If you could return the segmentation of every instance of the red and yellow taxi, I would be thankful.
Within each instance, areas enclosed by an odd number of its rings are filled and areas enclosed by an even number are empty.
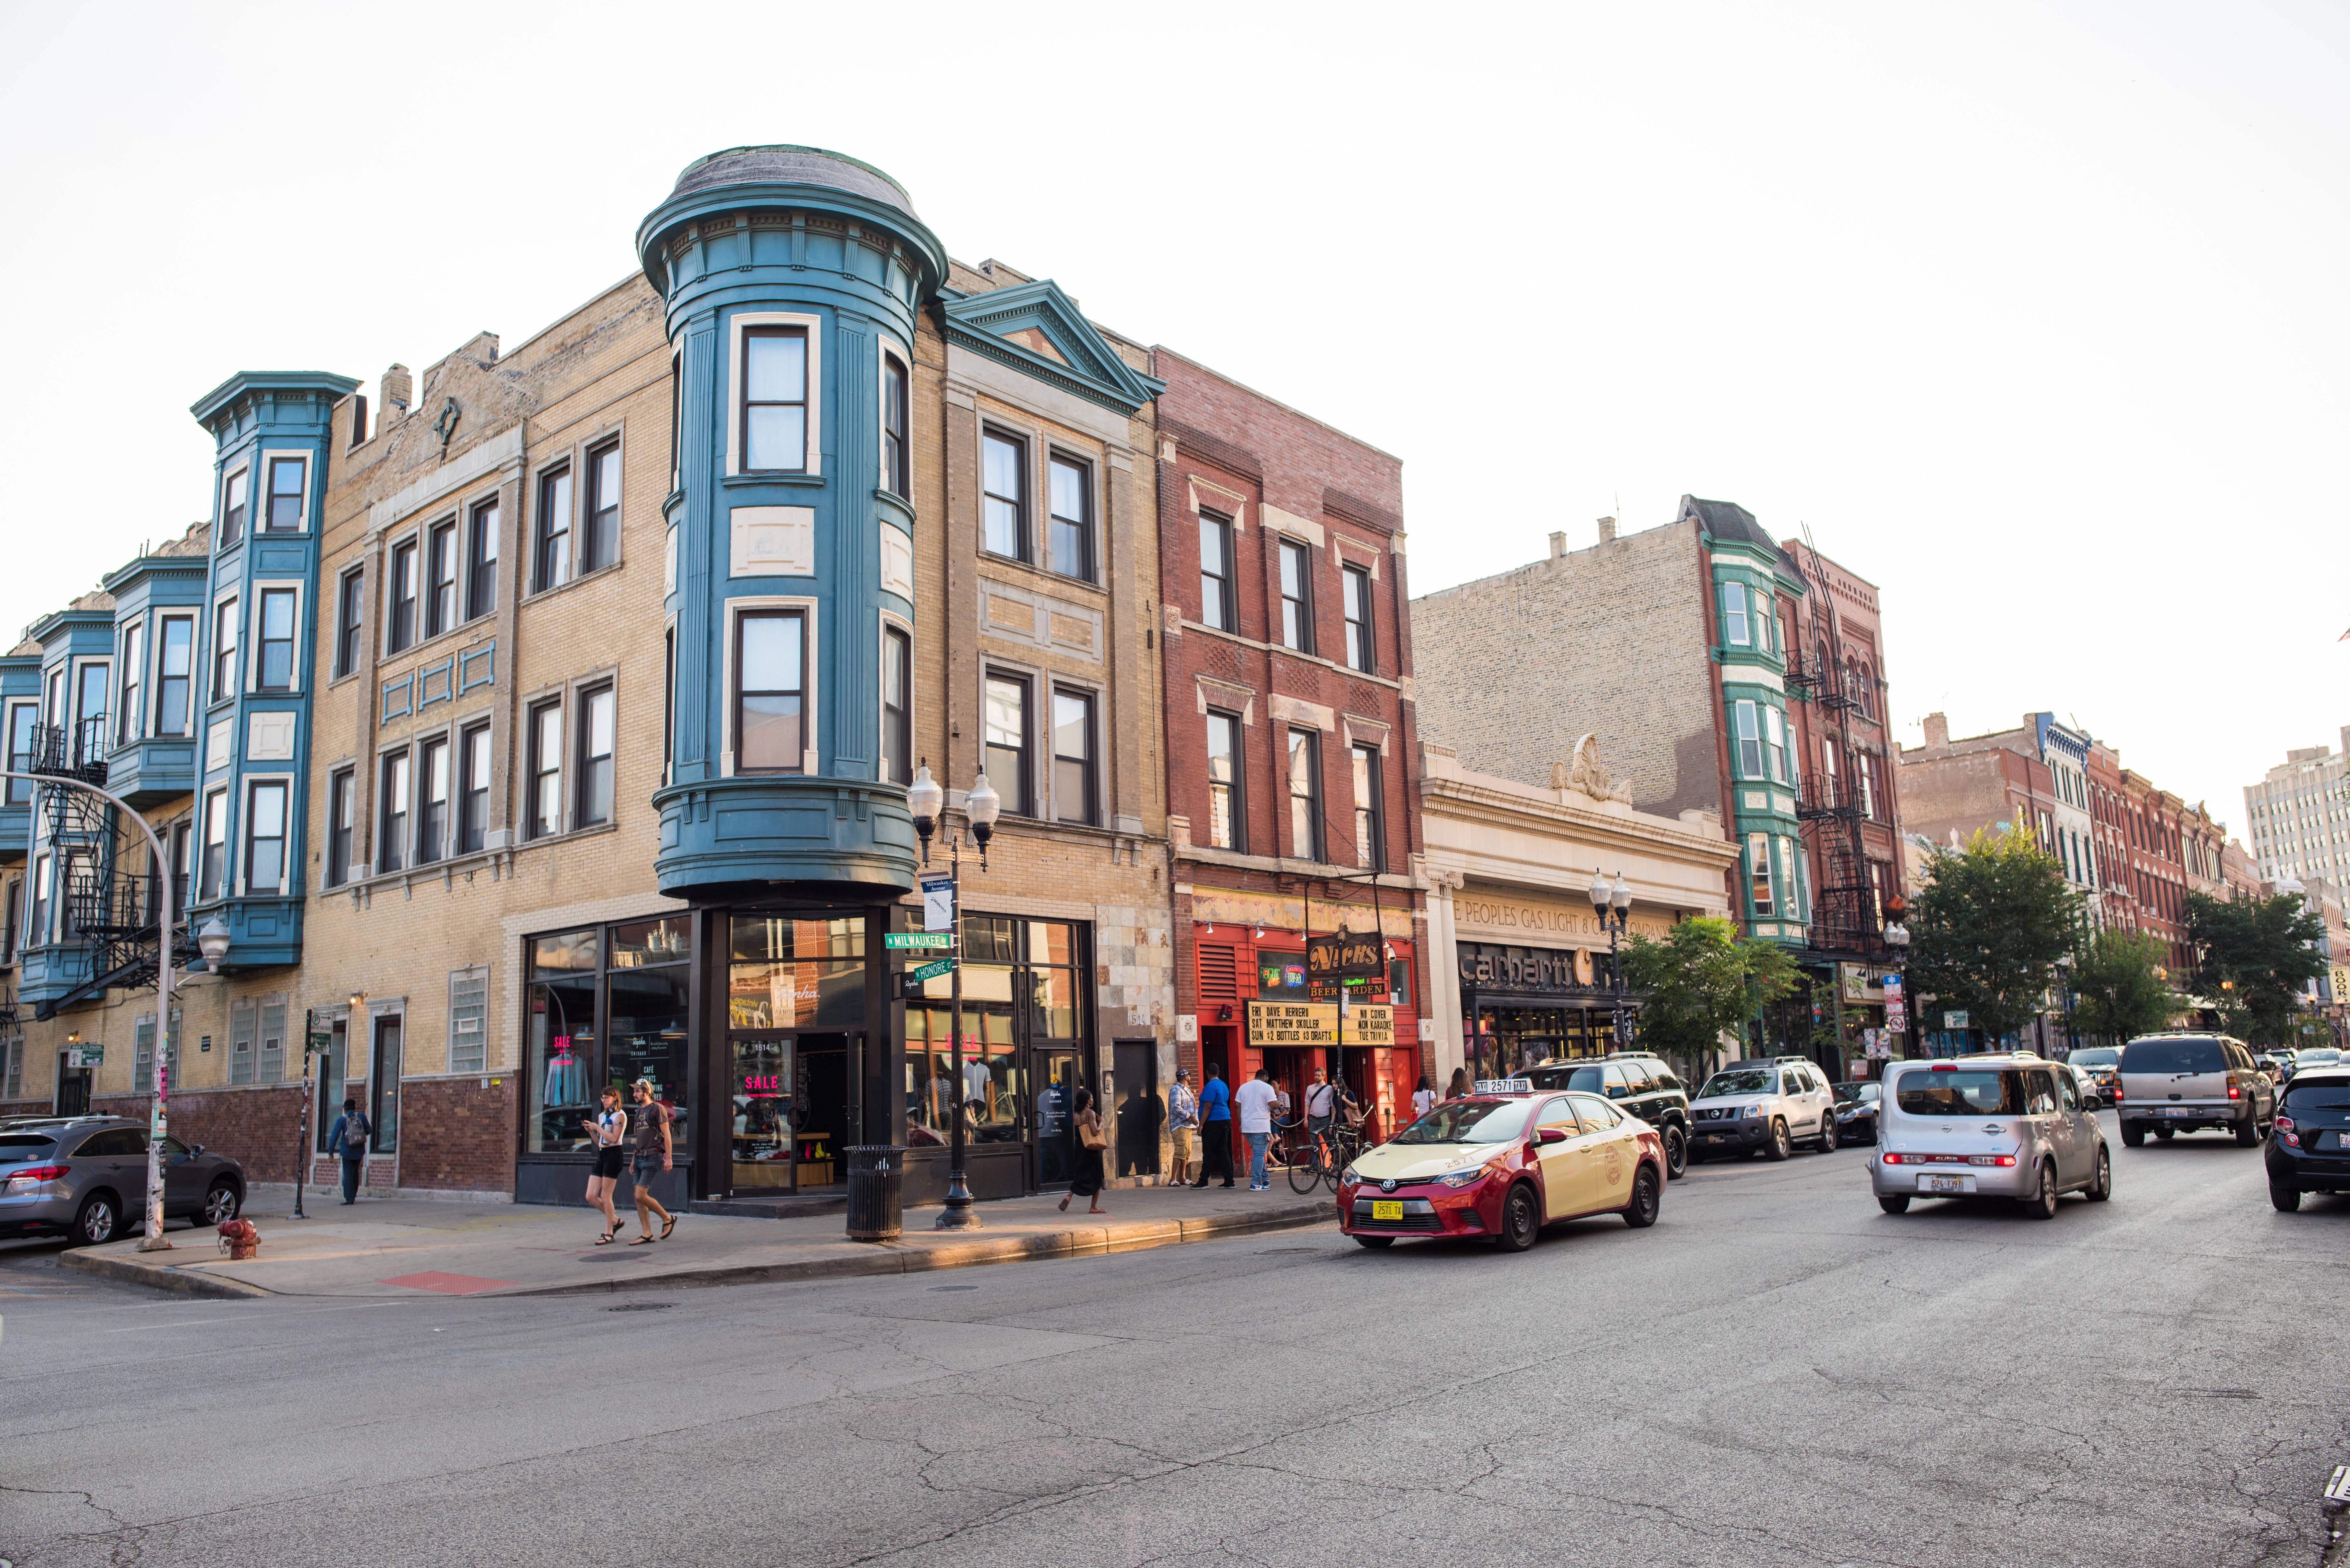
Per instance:
[[[1615,1212],[1636,1229],[1654,1224],[1665,1180],[1665,1152],[1658,1132],[1595,1095],[1514,1088],[1445,1101],[1390,1140],[1359,1154],[1342,1175],[1336,1199],[1341,1229],[1365,1247],[1384,1248],[1399,1237],[1471,1237],[1489,1240],[1506,1251],[1530,1248],[1544,1224]]]

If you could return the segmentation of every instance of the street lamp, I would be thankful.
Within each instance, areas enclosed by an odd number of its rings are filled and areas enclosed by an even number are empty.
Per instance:
[[[1588,892],[1596,914],[1610,940],[1611,1027],[1617,1049],[1623,1050],[1630,1044],[1630,1019],[1624,1003],[1624,987],[1619,940],[1627,926],[1632,895],[1619,870],[1611,888],[1603,871],[1596,869]]]
[[[197,943],[208,971],[216,973],[231,945],[231,932],[217,913],[197,934]]]
[[[951,979],[951,1080],[950,1178],[944,1208],[934,1227],[941,1230],[974,1229],[983,1223],[973,1210],[966,1173],[965,1088],[962,1047],[960,863],[961,835],[950,830],[944,840],[951,857],[952,946]],[[927,867],[931,838],[940,829],[944,793],[923,762],[907,797],[922,851],[922,863]],[[964,815],[971,839],[979,850],[982,871],[987,868],[986,853],[1001,808],[1001,798],[982,770],[965,797]]]

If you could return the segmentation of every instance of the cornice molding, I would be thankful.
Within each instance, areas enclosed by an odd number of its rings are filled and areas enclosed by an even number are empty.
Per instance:
[[[941,311],[942,332],[948,342],[1017,370],[1068,393],[1130,416],[1165,389],[1163,381],[1131,369],[1050,278],[983,294],[967,295],[942,289]],[[1039,330],[1066,364],[1008,339],[1007,332]]]

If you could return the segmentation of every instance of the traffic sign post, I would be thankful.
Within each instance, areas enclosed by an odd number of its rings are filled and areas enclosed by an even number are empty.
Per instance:
[[[953,939],[950,932],[888,932],[884,937],[885,950],[944,950],[952,948]]]

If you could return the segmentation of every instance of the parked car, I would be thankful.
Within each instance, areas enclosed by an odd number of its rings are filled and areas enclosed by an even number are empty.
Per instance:
[[[1840,1082],[1833,1085],[1838,1141],[1842,1143],[1874,1143],[1877,1140],[1882,1084],[1876,1081]]]
[[[2116,1102],[2124,1144],[2139,1147],[2149,1130],[2165,1142],[2179,1132],[2208,1129],[2231,1131],[2241,1147],[2259,1145],[2275,1114],[2277,1088],[2253,1064],[2245,1044],[2230,1037],[2208,1033],[2169,1032],[2134,1038],[2123,1047]]]
[[[2332,1066],[2344,1064],[2343,1054],[2337,1049],[2327,1047],[2318,1047],[2283,1053],[2288,1059],[2282,1080],[2288,1082],[2303,1069],[2314,1066]]]
[[[2078,1191],[2096,1202],[2111,1194],[2111,1159],[2098,1117],[2084,1105],[2076,1078],[2061,1065],[2026,1054],[1969,1056],[1933,1062],[1895,1063],[1888,1069],[1879,1150],[1869,1162],[1873,1192],[1887,1214],[1904,1214],[1914,1198],[2006,1198],[2020,1200],[2033,1218],[2052,1219],[2064,1192]]]
[[[2296,1073],[2281,1099],[2264,1157],[2272,1205],[2283,1213],[2298,1210],[2303,1194],[2310,1192],[2350,1193],[2350,1068],[2338,1065],[2310,1067]]]
[[[1773,1160],[1787,1159],[1797,1141],[1812,1142],[1824,1152],[1835,1149],[1839,1139],[1834,1096],[1824,1075],[1804,1057],[1783,1056],[1734,1062],[1710,1077],[1690,1106],[1691,1160],[1702,1160],[1717,1154],[1762,1154]]]
[[[2272,1050],[2255,1054],[2255,1061],[2275,1082],[2282,1084],[2291,1076],[2293,1066],[2293,1054],[2291,1051]]]
[[[1657,1220],[1665,1179],[1662,1139],[1655,1128],[1621,1112],[1600,1096],[1537,1091],[1479,1095],[1442,1103],[1390,1140],[1358,1154],[1342,1174],[1336,1198],[1341,1229],[1366,1248],[1387,1248],[1399,1236],[1474,1237],[1490,1240],[1503,1251],[1524,1251],[1548,1223],[1613,1212],[1638,1230]]]
[[[1602,1094],[1622,1110],[1657,1128],[1664,1147],[1668,1179],[1678,1179],[1687,1169],[1690,1130],[1688,1093],[1669,1065],[1653,1053],[1613,1053],[1603,1058],[1544,1063],[1525,1069],[1520,1074],[1538,1089],[1568,1090]]]
[[[2083,1074],[2094,1086],[2097,1107],[2112,1104],[2117,1088],[2120,1054],[2118,1047],[2085,1047],[2072,1051],[2066,1058],[2066,1064]]]
[[[125,1117],[20,1118],[0,1132],[0,1236],[62,1236],[80,1244],[100,1244],[124,1233],[126,1216],[144,1221],[148,1159],[147,1127]],[[163,1140],[164,1215],[214,1225],[237,1217],[247,1191],[240,1163],[167,1136]]]

